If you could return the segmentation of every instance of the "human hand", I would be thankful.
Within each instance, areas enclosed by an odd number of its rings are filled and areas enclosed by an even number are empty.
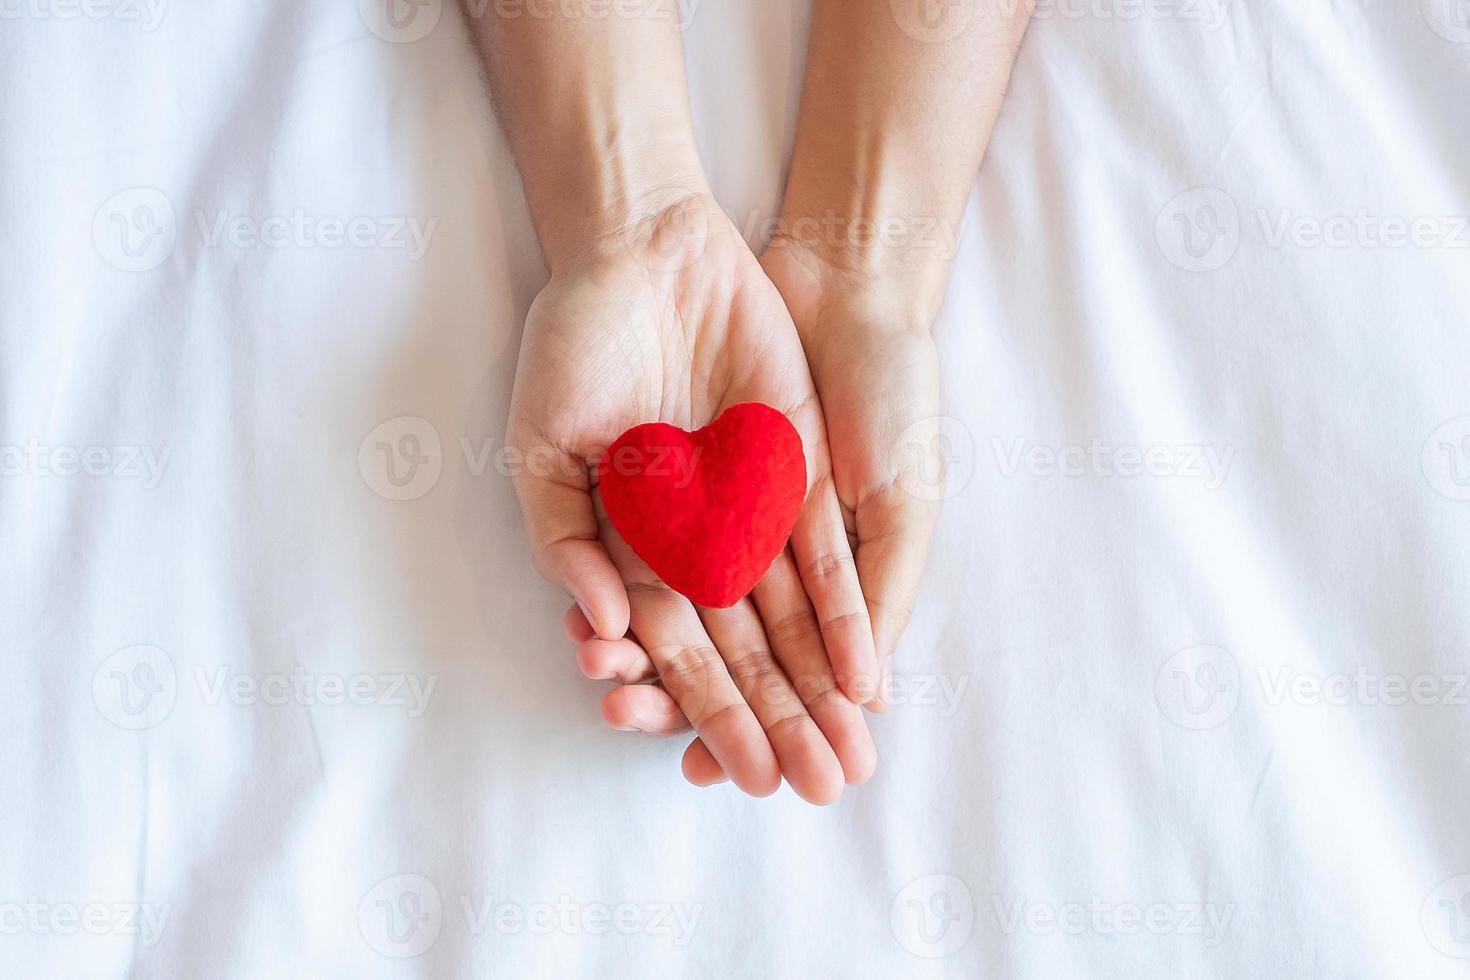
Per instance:
[[[885,711],[890,688],[892,655],[912,610],[942,494],[943,459],[938,456],[938,364],[929,326],[936,305],[932,284],[897,266],[880,275],[846,266],[839,252],[825,250],[787,235],[779,235],[760,259],[764,270],[778,288],[799,331],[827,420],[829,454],[844,521],[855,543],[856,568],[870,614],[880,665],[877,697],[867,703],[874,711]],[[724,769],[696,741],[686,754],[685,769],[699,783],[713,783],[727,778]],[[566,628],[574,640],[591,632],[575,608],[569,611]]]
[[[883,711],[889,694],[893,654],[913,608],[938,511],[933,476],[945,463],[931,455],[938,442],[939,384],[937,354],[930,332],[930,315],[905,277],[897,273],[879,276],[844,266],[840,259],[791,237],[778,236],[761,258],[762,266],[785,300],[800,335],[827,420],[834,481],[846,525],[853,529],[855,563],[872,623],[879,664],[878,696],[869,705]]]
[[[943,489],[932,480],[945,469],[939,428],[937,356],[929,332],[942,301],[966,202],[998,114],[1033,2],[977,8],[955,35],[939,41],[918,36],[887,4],[814,0],[800,109],[781,207],[779,229],[761,262],[790,310],[804,346],[827,421],[835,484],[848,526],[855,533],[855,561],[874,631],[882,678],[874,707],[882,707],[893,653],[914,601]]]
[[[797,335],[781,298],[723,213],[703,191],[671,198],[644,221],[606,228],[580,248],[558,250],[550,281],[528,313],[511,412],[508,443],[521,457],[515,480],[538,570],[572,594],[579,610],[567,618],[586,675],[624,682],[604,698],[604,716],[616,727],[664,734],[691,723],[699,736],[685,754],[684,773],[697,784],[714,781],[713,772],[727,773],[742,790],[758,796],[774,792],[783,774],[802,797],[821,804],[837,798],[844,782],[863,782],[874,770],[876,751],[855,700],[870,697],[877,673],[871,626],[831,479],[823,417]],[[700,609],[667,587],[631,552],[602,514],[595,485],[595,459],[624,429],[657,420],[692,429],[709,423],[730,404],[761,401],[787,414],[801,435],[807,452],[808,496],[789,546],[747,599],[728,609]]]

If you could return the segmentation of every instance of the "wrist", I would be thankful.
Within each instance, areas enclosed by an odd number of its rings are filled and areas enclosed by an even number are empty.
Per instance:
[[[547,165],[538,175],[524,180],[537,235],[548,266],[554,272],[585,252],[620,240],[643,222],[683,200],[710,194],[691,134],[674,130],[641,134],[615,133],[604,136],[586,134],[561,142],[558,151],[546,154]]]
[[[829,303],[863,307],[873,313],[866,322],[886,325],[903,332],[928,332],[942,303],[959,231],[958,223],[941,218],[823,208],[786,207],[770,242],[771,250],[785,250],[801,267],[809,288]]]

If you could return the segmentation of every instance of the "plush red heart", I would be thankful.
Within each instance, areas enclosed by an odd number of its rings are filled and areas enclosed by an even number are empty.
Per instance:
[[[614,528],[664,583],[703,607],[730,607],[751,590],[786,545],[806,494],[806,465],[800,435],[783,413],[761,403],[740,403],[729,408],[712,423],[691,433],[665,422],[636,425],[617,438],[597,465],[602,501]]]

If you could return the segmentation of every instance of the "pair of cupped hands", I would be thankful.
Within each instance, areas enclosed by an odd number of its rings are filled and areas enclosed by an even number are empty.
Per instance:
[[[936,513],[932,494],[914,492],[927,428],[937,418],[937,360],[926,322],[917,322],[902,286],[845,257],[846,241],[824,238],[821,223],[784,223],[758,259],[706,187],[673,188],[549,262],[552,276],[528,313],[509,423],[509,443],[529,461],[515,479],[536,567],[574,598],[563,623],[585,676],[617,684],[602,700],[603,717],[614,729],[668,735],[695,730],[682,762],[684,777],[701,787],[729,780],[749,795],[768,796],[785,780],[805,800],[823,805],[874,774],[878,756],[864,710],[883,711],[890,691],[891,659],[913,605]],[[661,420],[693,431],[735,403],[764,402],[785,413],[802,437],[807,459],[808,493],[788,546],[748,597],[725,609],[698,607],[663,584],[620,538],[600,505],[595,468],[598,454],[633,425]]]

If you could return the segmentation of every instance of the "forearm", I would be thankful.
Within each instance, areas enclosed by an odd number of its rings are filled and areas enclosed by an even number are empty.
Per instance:
[[[462,4],[484,66],[494,104],[519,170],[543,254],[553,269],[592,240],[612,234],[674,198],[706,189],[692,134],[680,35],[673,20],[649,16],[590,18],[496,15],[497,6],[480,0],[463,0]]]
[[[947,41],[920,40],[906,32],[899,13],[906,6],[885,0],[816,0],[795,148],[783,206],[781,230],[838,268],[861,277],[880,277],[903,285],[930,320],[940,303],[967,195],[993,128],[1030,12],[1031,3],[975,3],[965,28]]]

